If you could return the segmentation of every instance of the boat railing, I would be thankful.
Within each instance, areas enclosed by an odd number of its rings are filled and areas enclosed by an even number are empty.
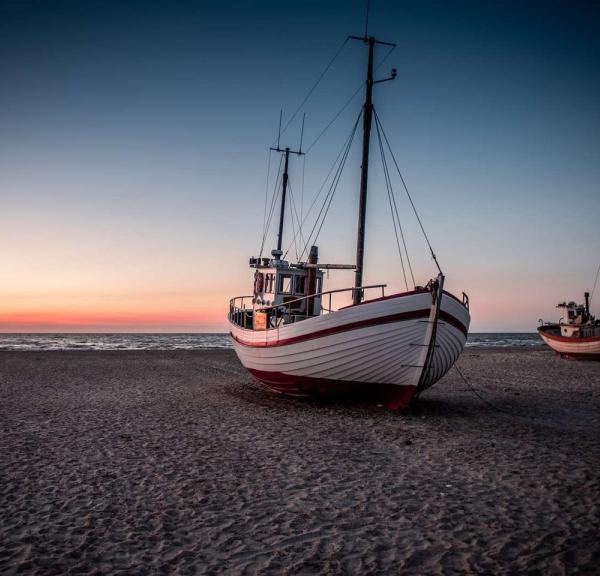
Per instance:
[[[463,304],[468,311],[469,309],[469,299],[468,295],[464,292],[462,292],[463,302]]]
[[[361,295],[366,290],[377,289],[381,289],[381,297],[385,297],[385,289],[388,284],[376,284],[367,286],[337,289],[315,293],[297,298],[278,304],[258,307],[255,302],[255,297],[251,295],[241,296],[230,299],[230,317],[233,322],[243,327],[252,328],[252,316],[253,312],[263,312],[275,318],[275,325],[277,326],[286,318],[290,318],[299,316],[305,318],[312,316],[309,312],[311,307],[310,302],[317,298],[321,298],[321,312],[331,313],[333,311],[332,306],[332,295],[350,291],[354,295],[355,291],[360,291]],[[295,307],[308,300],[304,313],[298,314],[292,314],[291,307]],[[326,307],[322,304],[326,296],[328,306]],[[247,302],[251,305],[246,307]],[[266,324],[268,330],[269,323]]]
[[[246,295],[242,296],[238,296],[230,299],[230,308],[229,317],[232,322],[244,328],[252,328],[252,313],[254,309],[254,304],[252,301],[255,297],[252,295]],[[250,308],[246,307],[246,302],[250,302]]]
[[[289,313],[293,304],[296,307],[301,302],[316,298],[321,298],[321,310],[329,313],[332,312],[332,295],[345,292],[352,292],[359,291],[363,292],[368,289],[381,289],[381,296],[384,297],[384,290],[387,284],[377,284],[375,285],[371,285],[353,288],[336,289],[313,294],[305,296],[274,305],[259,308],[259,311],[266,312],[282,308],[287,308]],[[323,306],[323,296],[328,296],[328,307]],[[304,315],[308,317],[310,306],[306,306]]]

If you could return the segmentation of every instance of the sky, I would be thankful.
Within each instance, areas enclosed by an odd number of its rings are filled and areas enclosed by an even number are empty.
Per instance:
[[[294,208],[309,232],[320,203],[310,206],[360,112],[366,61],[366,47],[346,36],[364,34],[366,1],[285,2],[20,1],[0,0],[0,332],[225,332],[229,298],[251,292],[252,276],[247,259],[260,253],[265,208],[275,187],[280,155],[269,151],[277,136],[280,109],[283,115],[282,146],[299,146],[304,113],[303,158],[291,158],[290,181],[294,201],[288,203],[284,244],[294,260]],[[582,299],[584,290],[591,290],[600,255],[600,9],[591,2],[371,0],[368,33],[398,45],[391,54],[384,46],[376,50],[377,79],[387,77],[395,67],[398,79],[375,86],[374,104],[452,292],[470,294],[473,331],[534,331],[539,319],[558,320],[557,302]],[[367,219],[365,284],[387,283],[390,291],[405,290],[376,140],[373,136]],[[322,262],[354,263],[360,166],[360,133],[355,139],[318,242]],[[425,284],[436,272],[396,173],[392,179],[416,284]],[[331,272],[325,288],[351,286],[352,273]],[[297,115],[292,116],[338,50],[339,54]],[[267,232],[264,253],[275,247],[275,221]],[[600,286],[591,307],[600,313]],[[318,135],[342,111],[322,137]]]

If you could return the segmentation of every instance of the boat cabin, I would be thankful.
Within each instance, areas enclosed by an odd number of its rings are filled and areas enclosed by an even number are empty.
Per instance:
[[[323,280],[324,270],[334,269],[343,270],[355,270],[356,265],[334,264],[318,264],[318,246],[311,246],[307,262],[290,263],[281,258],[282,252],[278,249],[272,251],[272,258],[250,258],[249,264],[254,270],[252,295],[233,298],[230,302],[230,321],[243,328],[253,330],[265,330],[300,321],[326,313],[332,312],[331,293],[345,290],[323,291]],[[327,308],[322,305],[324,293],[330,296]],[[366,287],[383,289],[383,285]]]
[[[254,269],[252,302],[255,313],[265,312],[270,318],[270,326],[274,326],[274,319],[283,318],[283,323],[288,323],[298,321],[308,317],[319,315],[321,311],[321,297],[323,277],[323,272],[313,265],[302,263],[291,265],[286,261],[280,259],[250,258],[250,267]]]
[[[556,308],[563,308],[563,315],[559,322],[562,336],[569,337],[581,336],[583,334],[582,329],[588,324],[594,324],[594,317],[590,315],[589,308],[589,293],[585,292],[585,305],[576,303],[573,301],[559,303]]]
[[[587,321],[587,314],[585,306],[572,301],[567,303],[565,302],[558,304],[557,308],[563,308],[563,315],[560,321],[561,324],[570,324],[581,325]]]

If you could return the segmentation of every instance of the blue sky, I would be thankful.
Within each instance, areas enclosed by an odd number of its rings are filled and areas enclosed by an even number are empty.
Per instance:
[[[249,291],[251,278],[246,259],[257,252],[261,240],[268,148],[275,137],[280,108],[285,123],[348,34],[363,33],[365,2],[4,2],[0,7],[0,261],[0,330],[224,330],[228,298]],[[399,45],[378,71],[383,75],[397,67],[398,79],[376,87],[375,103],[452,290],[471,295],[474,330],[534,330],[538,318],[554,319],[557,301],[578,298],[590,287],[600,259],[600,99],[599,8],[584,2],[397,2],[372,0],[369,32]],[[305,145],[309,145],[362,82],[367,55],[362,44],[349,42],[306,105]],[[367,227],[366,281],[403,289],[382,177],[374,156]],[[360,150],[354,147],[319,242],[323,261],[352,262],[354,255]],[[360,97],[355,99],[305,158],[303,205],[309,205],[361,107]],[[401,214],[418,282],[425,283],[435,272],[404,199]],[[292,161],[291,185],[297,199],[302,195],[303,162]],[[299,115],[283,136],[282,143],[297,146],[300,129]],[[331,278],[331,287],[351,284],[352,276],[342,272]],[[600,290],[593,307],[599,312]]]

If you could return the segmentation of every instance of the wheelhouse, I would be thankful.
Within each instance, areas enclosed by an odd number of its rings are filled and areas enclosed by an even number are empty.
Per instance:
[[[309,257],[309,261],[292,264],[280,258],[276,250],[273,258],[250,258],[249,265],[254,270],[252,295],[233,299],[230,303],[230,319],[241,327],[256,330],[265,330],[276,327],[282,323],[287,324],[320,315],[322,310],[323,272],[318,266],[318,249],[313,245]]]
[[[316,269],[308,269],[299,264],[291,266],[288,262],[283,260],[275,261],[270,260],[266,265],[255,263],[251,259],[250,266],[255,269],[254,275],[252,303],[258,307],[286,307],[293,315],[312,316],[320,314],[321,297],[314,295],[322,293],[323,271]],[[312,295],[310,299],[306,297]]]

